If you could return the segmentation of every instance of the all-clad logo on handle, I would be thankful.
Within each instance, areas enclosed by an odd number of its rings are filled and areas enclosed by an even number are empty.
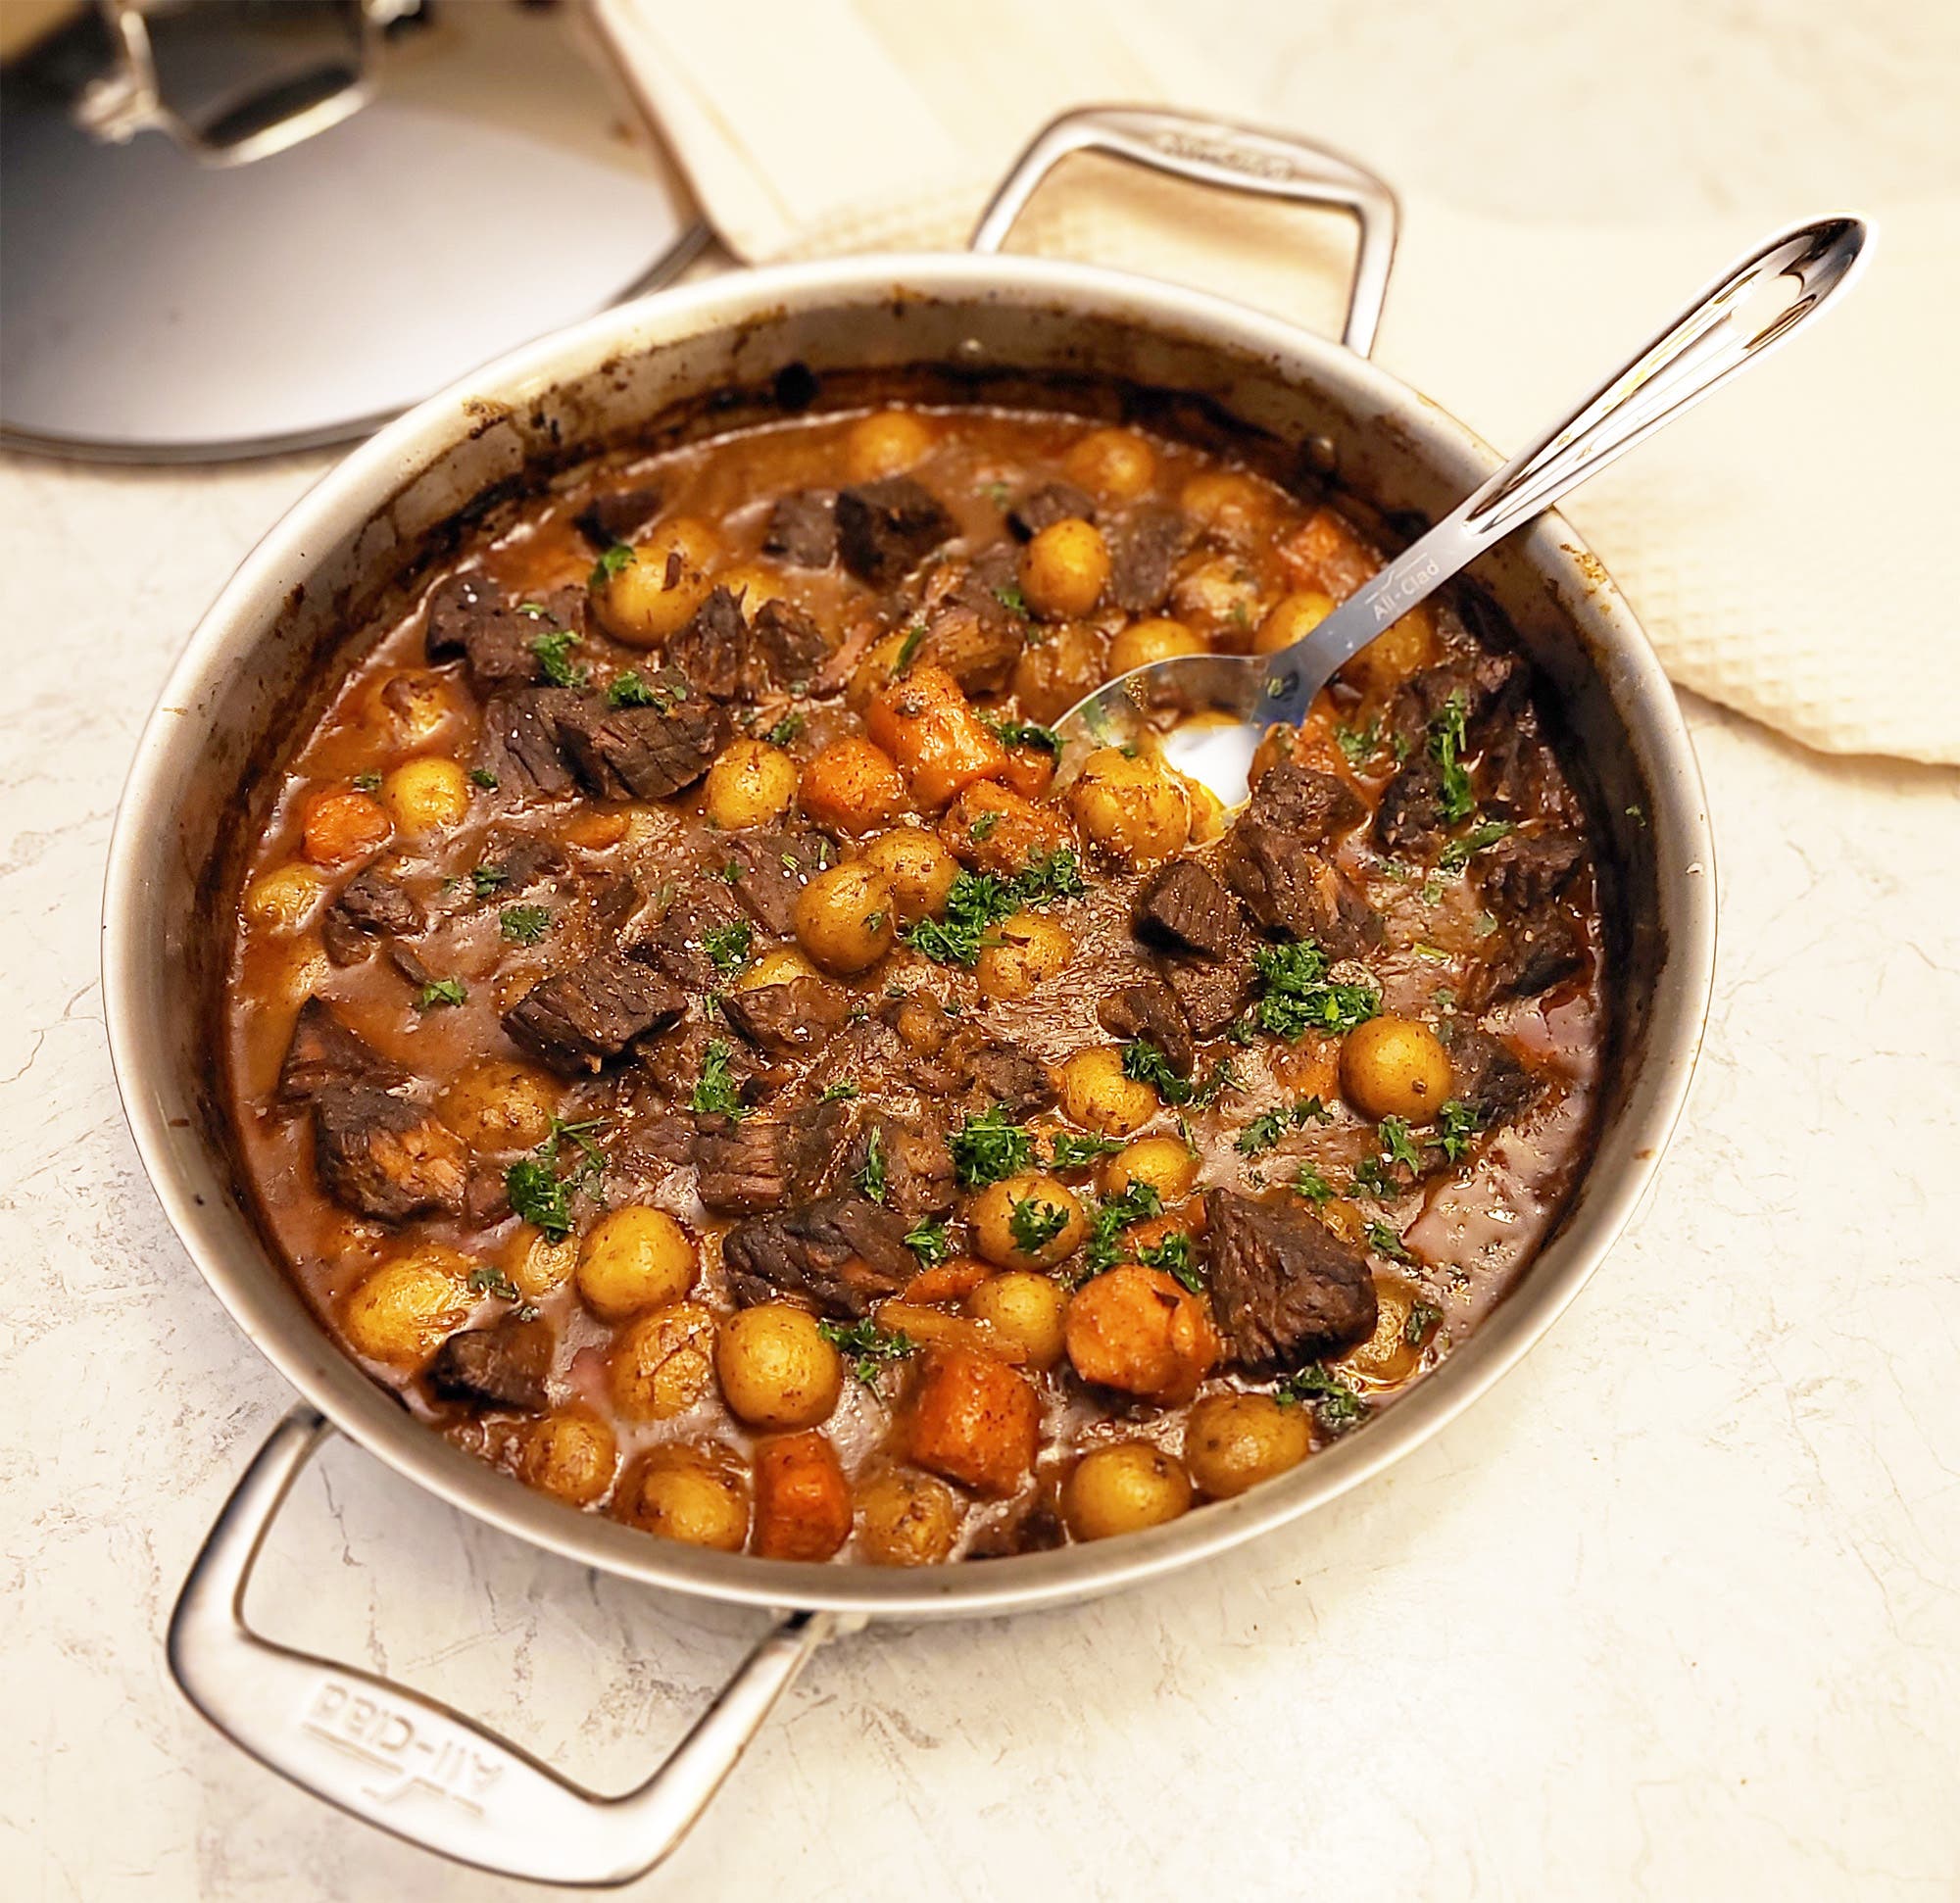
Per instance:
[[[1276,180],[1291,180],[1300,176],[1299,169],[1284,156],[1212,140],[1188,132],[1167,130],[1153,133],[1151,139],[1155,148],[1169,156],[1204,162],[1226,169]]]
[[[482,1755],[471,1738],[431,1721],[428,1714],[412,1715],[367,1688],[329,1678],[320,1681],[301,1721],[303,1730],[370,1768],[375,1776],[363,1785],[363,1793],[381,1804],[391,1804],[417,1793],[445,1801],[481,1817],[484,1799],[503,1772],[502,1763]]]
[[[1378,625],[1396,619],[1406,608],[1412,599],[1424,591],[1422,584],[1436,580],[1440,571],[1437,558],[1430,557],[1408,569],[1390,575],[1371,597],[1370,606],[1373,618]]]

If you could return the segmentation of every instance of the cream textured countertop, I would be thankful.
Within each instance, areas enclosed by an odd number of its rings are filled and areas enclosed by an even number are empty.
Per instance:
[[[1960,774],[1819,757],[1690,701],[1719,842],[1723,946],[1706,1059],[1656,1194],[1593,1283],[1519,1371],[1389,1476],[1233,1558],[1086,1608],[991,1624],[873,1630],[822,1651],[693,1841],[634,1894],[682,1897],[1110,1896],[1951,1898],[1960,1882],[1960,1332],[1951,1240],[1960,1229]],[[234,561],[320,465],[311,460],[224,472],[118,472],[0,463],[0,581],[11,659],[0,721],[0,888],[8,985],[0,1043],[0,1519],[8,1720],[0,1745],[0,1886],[10,1898],[270,1903],[535,1895],[453,1870],[340,1818],[256,1767],[204,1727],[167,1683],[160,1635],[186,1564],[240,1467],[291,1396],[224,1318],[168,1231],[127,1140],[107,1067],[95,960],[101,861],[124,762],[172,654]],[[1347,142],[1390,175],[1487,210],[1614,219],[1761,206],[1765,219],[1872,192],[1960,188],[1951,108],[1960,49],[1952,22],[1752,0],[1708,25],[1688,0],[1614,13],[1521,0],[1472,11],[1235,3],[1207,9],[1209,51],[1244,86],[1243,110]],[[615,1788],[638,1780],[735,1660],[755,1617],[665,1600],[546,1557],[433,1505],[357,1450],[336,1444],[302,1482],[260,1575],[256,1612],[272,1634],[373,1664],[482,1715],[573,1775]],[[1928,603],[1928,639],[1956,638],[1950,605]]]

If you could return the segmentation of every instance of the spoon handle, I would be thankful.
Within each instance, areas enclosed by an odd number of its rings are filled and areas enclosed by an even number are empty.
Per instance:
[[[1867,225],[1856,218],[1838,217],[1805,223],[1772,238],[1727,273],[1565,418],[1496,471],[1473,496],[1384,568],[1298,643],[1273,656],[1266,668],[1266,719],[1298,722],[1332,672],[1489,548],[1773,348],[1819,312],[1851,277],[1867,238]]]

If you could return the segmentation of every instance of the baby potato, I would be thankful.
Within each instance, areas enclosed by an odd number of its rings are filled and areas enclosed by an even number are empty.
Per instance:
[[[345,789],[319,793],[307,802],[303,812],[302,831],[306,855],[318,865],[337,866],[379,851],[392,832],[388,812],[379,802],[360,790]]]
[[[1073,622],[1036,632],[1015,662],[1010,685],[1025,718],[1050,724],[1104,679],[1104,642],[1099,630],[1085,622]]]
[[[1409,1341],[1409,1319],[1419,1293],[1414,1286],[1399,1276],[1379,1272],[1373,1277],[1377,1300],[1377,1323],[1370,1338],[1342,1354],[1335,1363],[1339,1371],[1373,1386],[1393,1387],[1408,1377],[1420,1361],[1424,1337],[1419,1329],[1416,1341]]]
[[[710,568],[719,551],[718,537],[706,523],[682,515],[658,526],[648,539],[634,546],[632,560],[593,584],[590,593],[594,612],[606,631],[628,646],[654,648],[683,628],[711,589]]]
[[[757,1450],[754,1463],[755,1518],[752,1550],[760,1557],[814,1562],[830,1559],[851,1536],[853,1520],[851,1490],[832,1441],[823,1433],[813,1430],[767,1439]]]
[[[1268,491],[1254,479],[1239,471],[1211,468],[1188,479],[1179,494],[1179,507],[1221,540],[1243,545],[1251,542],[1268,531],[1274,522],[1274,502]]]
[[[1082,1457],[1071,1471],[1061,1492],[1061,1513],[1072,1536],[1079,1540],[1100,1539],[1159,1525],[1183,1515],[1193,1501],[1191,1480],[1176,1457],[1144,1440],[1099,1447]]]
[[[656,1447],[631,1466],[621,1481],[613,1510],[619,1517],[642,1530],[686,1543],[731,1552],[740,1551],[748,1539],[750,1513],[747,1481],[735,1456],[725,1447],[669,1443]]]
[[[1333,611],[1335,605],[1331,597],[1318,590],[1309,589],[1288,594],[1277,603],[1261,622],[1251,644],[1251,653],[1268,656],[1289,647],[1303,638]]]
[[[987,1261],[1005,1268],[1044,1269],[1057,1264],[1081,1245],[1088,1233],[1088,1222],[1074,1194],[1056,1177],[1037,1171],[1013,1175],[985,1189],[971,1202],[966,1213],[974,1229],[976,1252]]]
[[[1206,642],[1180,621],[1166,617],[1152,617],[1130,622],[1113,637],[1107,654],[1106,672],[1110,679],[1145,664],[1169,658],[1206,652]]]
[[[504,1264],[507,1275],[526,1299],[536,1301],[564,1285],[575,1272],[579,1249],[578,1240],[571,1235],[554,1242],[533,1226],[521,1224],[505,1249]]]
[[[1020,1349],[1029,1364],[1040,1369],[1053,1366],[1064,1353],[1063,1317],[1067,1296],[1059,1284],[1047,1274],[1007,1269],[979,1283],[965,1299],[967,1313],[990,1325],[1005,1342]]]
[[[920,827],[901,825],[879,835],[866,845],[859,859],[882,873],[890,885],[899,923],[906,926],[941,912],[961,867],[934,834]]]
[[[1191,829],[1191,803],[1183,780],[1152,758],[1128,756],[1118,748],[1106,747],[1091,752],[1069,793],[1070,808],[1085,834],[1110,855],[1134,865],[1148,864],[1174,854],[1186,845]]]
[[[876,866],[861,858],[837,865],[813,878],[798,896],[793,914],[798,941],[813,962],[834,975],[849,976],[868,969],[890,951],[896,936],[896,899],[888,879]]]
[[[1258,576],[1239,558],[1228,554],[1201,559],[1180,575],[1171,591],[1170,606],[1177,618],[1234,648],[1243,648],[1261,615],[1262,599]]]
[[[399,835],[413,842],[424,841],[460,823],[468,811],[470,792],[467,777],[458,761],[436,756],[407,761],[385,775],[379,794]]]
[[[692,1302],[677,1302],[643,1315],[626,1326],[614,1342],[610,1364],[610,1386],[615,1409],[630,1421],[663,1421],[687,1410],[707,1391],[711,1377],[715,1320],[708,1309]]]
[[[562,822],[563,835],[568,843],[586,851],[604,851],[619,844],[627,835],[633,818],[627,811],[616,809],[588,808],[573,813]]]
[[[1166,1135],[1139,1138],[1103,1161],[1098,1174],[1102,1191],[1106,1197],[1120,1197],[1138,1183],[1148,1185],[1167,1206],[1188,1195],[1198,1175],[1200,1159],[1181,1138]]]
[[[1119,502],[1135,501],[1149,491],[1156,476],[1156,455],[1148,441],[1134,431],[1111,426],[1090,431],[1069,448],[1062,464],[1069,481],[1100,498]]]
[[[246,891],[243,907],[249,921],[284,934],[296,932],[305,925],[323,895],[326,882],[315,867],[294,861],[262,874]]]
[[[1138,1395],[1161,1406],[1177,1406],[1190,1399],[1220,1357],[1221,1346],[1206,1305],[1166,1272],[1138,1264],[1123,1264],[1093,1277],[1071,1296],[1064,1319],[1065,1347],[1072,1366],[1085,1381]]]
[[[886,410],[864,416],[851,426],[844,441],[844,467],[851,482],[868,482],[903,473],[920,462],[933,446],[935,432],[926,421],[914,414],[901,410]]]
[[[1427,605],[1420,605],[1387,627],[1341,668],[1337,678],[1373,699],[1386,700],[1404,679],[1430,664],[1438,657],[1439,641],[1434,612]]]
[[[1179,775],[1189,802],[1190,812],[1189,843],[1195,846],[1206,845],[1223,836],[1229,825],[1231,816],[1225,805],[1211,789],[1197,780]]]
[[[1032,742],[1021,742],[1006,748],[1006,761],[1000,777],[1005,788],[1030,801],[1039,801],[1051,788],[1057,765],[1056,756],[1046,747]]]
[[[693,1287],[699,1267],[696,1245],[677,1220],[665,1211],[642,1205],[628,1205],[611,1210],[584,1236],[575,1277],[578,1293],[588,1307],[606,1321],[621,1321],[641,1310],[679,1300]]]
[[[941,1563],[950,1556],[959,1530],[963,1510],[950,1488],[934,1478],[903,1469],[891,1469],[871,1479],[860,1488],[858,1500],[858,1554],[870,1564],[891,1566],[912,1566]]]
[[[801,771],[798,796],[804,812],[816,824],[838,835],[858,836],[889,825],[906,806],[906,781],[892,757],[866,738],[853,736],[832,743],[807,761]]]
[[[409,670],[392,675],[379,684],[372,695],[372,714],[401,743],[411,746],[424,745],[434,737],[456,708],[449,685],[441,674],[424,670]]]
[[[341,1317],[343,1333],[359,1354],[405,1369],[416,1368],[426,1361],[445,1337],[463,1323],[474,1299],[466,1285],[472,1265],[468,1258],[443,1244],[425,1244],[371,1270],[346,1298]]]
[[[1299,1405],[1284,1406],[1265,1394],[1230,1392],[1210,1395],[1195,1404],[1187,1421],[1184,1460],[1200,1490],[1211,1499],[1231,1498],[1301,1462],[1310,1450],[1310,1409]]]
[[[1065,927],[1041,913],[1023,910],[1003,921],[991,935],[992,941],[978,954],[975,969],[980,992],[991,1000],[1021,999],[1065,968],[1073,955],[1075,943]]]
[[[715,1346],[714,1363],[724,1398],[731,1411],[752,1427],[794,1430],[817,1426],[835,1410],[845,1371],[837,1349],[822,1335],[816,1317],[788,1303],[770,1302],[742,1309],[722,1325]]]
[[[560,1087],[547,1075],[524,1064],[489,1058],[469,1065],[451,1082],[437,1100],[438,1113],[446,1124],[473,1147],[491,1151],[529,1150],[545,1141],[560,1103]]]
[[[712,825],[731,831],[770,824],[787,812],[798,793],[800,776],[797,764],[788,753],[768,743],[748,739],[731,742],[710,766],[705,787],[705,813]]]
[[[585,1407],[573,1407],[538,1420],[525,1431],[517,1452],[517,1472],[528,1485],[553,1493],[574,1505],[586,1506],[602,1496],[612,1482],[617,1456],[616,1441],[611,1426]]]
[[[1123,1074],[1121,1049],[1113,1046],[1089,1047],[1072,1054],[1059,1068],[1057,1080],[1059,1101],[1064,1114],[1078,1126],[1106,1137],[1126,1137],[1150,1120],[1160,1108],[1156,1094],[1150,1086]]]
[[[1416,1019],[1381,1014],[1348,1031],[1342,1048],[1340,1073],[1343,1094],[1354,1108],[1374,1120],[1393,1115],[1416,1122],[1431,1119],[1449,1097],[1453,1073],[1448,1054],[1433,1032]]]
[[[868,648],[853,671],[846,693],[846,702],[851,708],[861,713],[876,695],[902,676],[919,645],[910,627],[901,627],[882,637]]]
[[[815,969],[796,947],[785,946],[772,949],[762,953],[734,983],[737,990],[757,989],[817,976]]]
[[[1110,576],[1111,557],[1102,535],[1093,524],[1076,516],[1051,523],[1031,540],[1019,558],[1019,580],[1022,595],[1032,611],[1050,620],[1077,619],[1093,612]]]
[[[982,781],[966,788],[948,809],[941,822],[940,835],[948,847],[962,862],[979,871],[1009,877],[1026,870],[1035,860],[1074,847],[1076,838],[1065,816],[1051,805],[1038,804],[1007,787]]]

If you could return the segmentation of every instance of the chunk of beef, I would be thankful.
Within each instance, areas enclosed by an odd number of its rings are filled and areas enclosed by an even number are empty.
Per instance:
[[[594,550],[601,553],[620,543],[631,544],[647,534],[657,519],[662,507],[662,494],[658,488],[640,487],[595,498],[574,515],[573,524]]]
[[[673,1028],[639,1049],[636,1058],[647,1079],[670,1103],[691,1108],[696,1091],[720,1047],[715,1068],[724,1070],[735,1097],[746,1106],[772,1093],[777,1080],[764,1073],[752,1050],[720,1028],[692,1019]]]
[[[834,506],[839,546],[845,567],[872,587],[888,587],[912,569],[929,552],[956,535],[957,525],[934,496],[912,477],[901,475],[841,490]]]
[[[1575,835],[1561,830],[1535,835],[1512,834],[1487,849],[1480,858],[1482,890],[1487,903],[1498,913],[1522,913],[1546,909],[1572,882],[1584,856],[1584,845]]]
[[[1499,920],[1499,929],[1488,943],[1487,961],[1472,988],[1472,1003],[1481,1011],[1510,999],[1537,996],[1585,967],[1587,959],[1586,946],[1577,926],[1565,912],[1549,906],[1515,919]]]
[[[834,861],[835,851],[827,837],[813,831],[798,830],[736,834],[722,842],[728,863],[741,868],[731,887],[737,897],[760,924],[775,936],[786,937],[793,933],[795,904],[808,879]]]
[[[628,1134],[613,1149],[613,1164],[623,1171],[656,1174],[693,1163],[699,1119],[683,1110],[649,1113],[642,1110],[627,1124]]]
[[[463,659],[476,688],[485,694],[535,680],[539,661],[532,644],[546,625],[536,617],[520,613],[495,583],[479,573],[450,576],[429,597],[425,649],[431,664]]]
[[[277,1103],[290,1109],[311,1101],[324,1089],[335,1084],[360,1084],[385,1090],[405,1084],[409,1075],[343,1023],[324,1000],[311,996],[300,1007],[279,1075],[275,1096]]]
[[[465,1193],[464,1220],[473,1228],[487,1228],[504,1220],[512,1214],[506,1169],[476,1157],[470,1164]]]
[[[1046,1066],[1017,1046],[967,1027],[955,1033],[940,1054],[951,1071],[961,1081],[966,1108],[982,1109],[1000,1103],[1010,1118],[1017,1120],[1054,1103],[1055,1092]]]
[[[926,624],[927,632],[916,653],[917,663],[936,665],[950,673],[968,696],[1003,692],[1026,644],[1025,624],[1003,610],[990,615],[966,601],[950,598],[931,612]]]
[[[1156,960],[1156,968],[1176,998],[1194,1036],[1201,1040],[1223,1032],[1244,1010],[1250,999],[1253,971],[1250,956],[1240,953],[1222,960],[1165,954]]]
[[[1176,565],[1196,538],[1196,526],[1178,510],[1162,504],[1144,504],[1131,511],[1120,522],[1104,531],[1112,559],[1108,595],[1113,604],[1131,613],[1153,612],[1161,607],[1169,593]]]
[[[671,898],[658,916],[642,923],[626,948],[630,955],[648,963],[687,991],[703,994],[718,989],[730,974],[710,956],[710,946],[720,946],[727,957],[749,921],[724,882],[717,881],[689,884]]]
[[[760,692],[773,688],[802,691],[819,671],[829,650],[815,618],[793,603],[779,598],[763,602],[754,614],[751,635],[752,660]]]
[[[501,791],[517,803],[564,798],[575,789],[562,747],[563,721],[583,707],[581,697],[572,690],[551,687],[515,689],[490,698],[484,713],[484,744],[481,769],[492,775]]]
[[[1231,897],[1208,868],[1191,859],[1177,857],[1151,874],[1139,891],[1133,911],[1133,928],[1139,940],[1164,951],[1211,959],[1225,959],[1242,947],[1247,936]]]
[[[1517,657],[1484,649],[1471,656],[1451,659],[1413,674],[1399,686],[1391,704],[1388,722],[1390,731],[1412,754],[1426,745],[1430,728],[1454,696],[1462,702],[1467,736],[1474,752],[1522,710],[1528,688],[1528,670]]]
[[[898,1292],[916,1270],[917,1261],[904,1242],[908,1225],[897,1211],[854,1195],[828,1196],[799,1208],[757,1216],[736,1226],[724,1239],[722,1256],[733,1297],[745,1307],[786,1294],[805,1294],[822,1313],[851,1319],[866,1314],[875,1302]]]
[[[509,1036],[562,1074],[574,1077],[599,1071],[605,1062],[621,1054],[631,1044],[679,1019],[687,1004],[686,994],[667,977],[611,949],[535,984],[502,1018]]]
[[[356,875],[326,908],[321,921],[321,943],[330,960],[337,965],[353,964],[368,954],[376,937],[418,934],[427,927],[422,908],[399,880],[371,866]]]
[[[1095,500],[1083,490],[1065,481],[1054,481],[1041,485],[1019,499],[1008,511],[1006,518],[1010,532],[1020,541],[1028,541],[1057,521],[1074,518],[1091,521],[1095,519]]]
[[[1540,818],[1554,826],[1577,827],[1582,813],[1549,747],[1544,742],[1533,709],[1524,706],[1485,739],[1480,766],[1485,807],[1494,814],[1519,820]]]
[[[705,774],[725,738],[726,726],[719,709],[699,697],[664,704],[609,710],[600,699],[584,700],[558,723],[565,755],[580,784],[595,798],[612,800],[660,801],[693,784]],[[648,682],[658,692],[666,682]],[[673,672],[662,668],[662,678]]]
[[[463,1142],[427,1109],[368,1084],[323,1085],[314,1097],[315,1157],[322,1189],[338,1202],[357,1213],[391,1224],[433,1209],[456,1215],[465,1207],[468,1154]]]
[[[839,1173],[844,1180],[883,1203],[912,1224],[943,1214],[954,1206],[956,1188],[953,1162],[943,1130],[930,1117],[908,1118],[875,1108],[866,1113],[842,1160]]]
[[[486,844],[477,871],[481,875],[476,882],[492,889],[486,896],[501,904],[566,868],[567,860],[563,847],[553,839],[533,834],[506,834],[494,838]]]
[[[1290,766],[1273,768],[1226,837],[1218,861],[1226,883],[1240,898],[1254,920],[1269,934],[1313,940],[1334,957],[1357,957],[1381,938],[1381,921],[1352,883],[1314,849],[1311,841],[1327,837],[1327,828],[1339,826],[1342,806],[1319,800],[1312,789],[1302,789],[1290,777],[1270,805],[1262,805],[1259,795],[1279,773],[1316,781],[1328,778]]]
[[[1262,1202],[1216,1188],[1205,1194],[1208,1281],[1214,1309],[1239,1365],[1260,1378],[1289,1371],[1367,1339],[1377,1323],[1378,1300],[1366,1261],[1315,1216],[1298,1205]]]
[[[1374,824],[1375,841],[1386,851],[1429,857],[1441,849],[1450,824],[1445,813],[1443,779],[1440,765],[1425,749],[1411,756],[1385,788],[1377,806]]]
[[[1121,986],[1098,1006],[1098,1020],[1112,1036],[1122,1040],[1145,1040],[1160,1050],[1177,1076],[1190,1077],[1196,1057],[1191,1032],[1175,992],[1161,979],[1144,979]]]
[[[742,698],[747,691],[749,632],[740,600],[726,588],[716,587],[708,595],[685,625],[670,637],[666,651],[668,661],[683,674],[692,690],[721,700]]]
[[[780,1058],[807,1055],[818,1048],[846,1021],[851,1005],[850,996],[842,988],[816,977],[801,977],[784,982],[729,992],[721,998],[721,1014],[742,1037],[768,1055]]]
[[[1288,832],[1308,846],[1319,846],[1359,824],[1365,813],[1363,804],[1344,780],[1284,759],[1267,770],[1253,790],[1241,821],[1269,826]]]
[[[542,1412],[547,1404],[546,1380],[550,1370],[554,1340],[551,1325],[539,1319],[521,1320],[513,1315],[490,1326],[461,1331],[447,1338],[427,1367],[427,1382],[437,1399],[487,1411]]]
[[[819,1103],[808,1115],[790,1120],[713,1115],[701,1118],[693,1152],[698,1175],[697,1192],[705,1207],[719,1214],[754,1215],[778,1209],[807,1196],[831,1165],[844,1139],[848,1115],[842,1102]]]
[[[1443,1036],[1452,1066],[1451,1098],[1474,1109],[1482,1126],[1492,1126],[1513,1116],[1535,1098],[1540,1089],[1536,1079],[1505,1043],[1464,1019],[1452,1018]]]
[[[771,511],[762,544],[762,552],[793,566],[808,568],[828,567],[836,557],[838,537],[834,492],[813,489],[792,493],[778,498]]]

